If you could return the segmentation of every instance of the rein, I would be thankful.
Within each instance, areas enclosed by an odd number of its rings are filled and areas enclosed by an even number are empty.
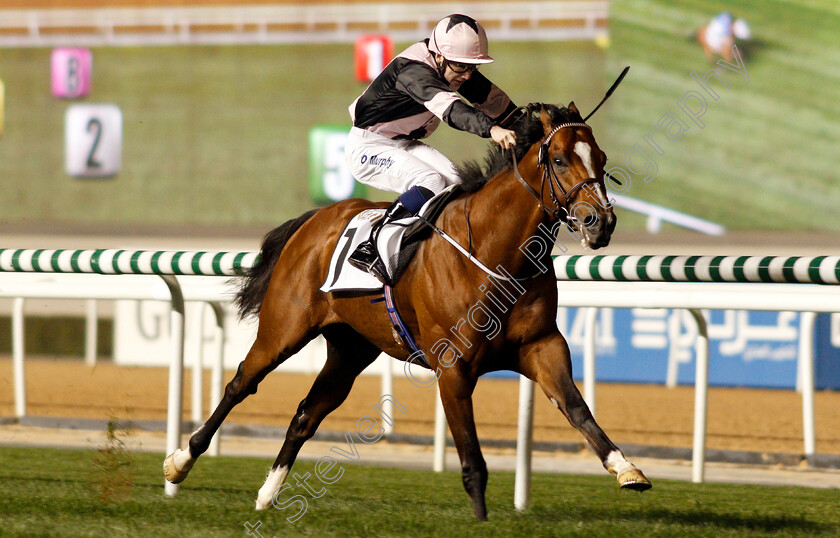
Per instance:
[[[579,220],[569,211],[569,201],[584,186],[592,183],[599,185],[597,178],[588,178],[577,183],[567,192],[562,184],[548,161],[548,147],[553,136],[563,128],[574,128],[583,127],[591,130],[590,126],[584,123],[570,123],[562,124],[554,128],[541,142],[538,159],[539,166],[543,166],[541,192],[544,192],[546,183],[549,185],[549,194],[555,206],[554,210],[549,208],[542,202],[542,196],[527,183],[521,175],[515,155],[515,150],[511,147],[511,154],[514,175],[519,182],[537,201],[541,210],[554,219],[561,219],[568,228],[578,227],[575,223]],[[464,211],[468,229],[469,249],[465,249],[456,241],[433,223],[418,214],[418,217],[458,251],[485,273],[498,280],[519,282],[531,280],[542,274],[541,269],[532,275],[522,278],[510,277],[498,274],[487,267],[472,255],[472,236],[465,199]],[[562,205],[558,199],[557,189],[563,197]],[[615,178],[605,173],[609,177],[620,184]]]
[[[523,186],[537,201],[541,209],[554,219],[562,219],[565,225],[571,229],[573,222],[579,220],[570,213],[568,206],[569,200],[578,190],[591,183],[598,183],[597,178],[589,178],[574,185],[567,193],[549,164],[547,151],[552,137],[563,128],[572,127],[584,127],[591,131],[591,127],[585,123],[611,96],[623,80],[629,71],[630,67],[626,66],[608,90],[598,105],[584,118],[582,123],[564,123],[554,128],[541,143],[538,158],[538,165],[544,166],[541,191],[545,191],[546,181],[549,185],[551,198],[555,205],[555,209],[549,210],[542,201],[542,196],[535,191],[522,177],[519,171],[514,149],[511,147],[511,154],[514,174],[516,178]],[[526,107],[519,107],[506,116],[499,124],[504,127],[508,127],[520,112],[526,109]],[[604,175],[619,185],[623,185],[620,181],[605,171]],[[563,204],[560,204],[555,191],[555,185],[563,196]],[[565,215],[560,214],[561,207]]]
[[[490,269],[472,255],[472,236],[469,230],[469,219],[467,215],[468,234],[470,243],[470,247],[469,251],[463,247],[454,239],[432,222],[419,214],[416,216],[440,236],[477,267],[485,273],[498,280],[509,282],[511,281],[522,282],[530,280],[539,276],[543,272],[538,270],[537,274],[522,278],[513,277],[500,274]]]
[[[519,171],[514,149],[510,148],[514,175],[519,182],[537,201],[541,209],[554,219],[561,219],[567,227],[571,228],[578,219],[571,214],[568,207],[570,199],[582,188],[588,184],[600,184],[596,178],[588,178],[577,183],[570,189],[566,191],[548,161],[548,147],[553,136],[563,128],[582,127],[592,130],[590,126],[584,123],[564,123],[554,128],[544,139],[541,143],[538,159],[539,165],[544,167],[542,176],[541,191],[545,190],[546,182],[549,186],[549,194],[555,205],[555,209],[550,209],[543,203],[541,195],[526,182]],[[539,268],[535,274],[523,278],[519,278],[502,275],[490,269],[472,255],[472,236],[465,199],[464,211],[468,229],[469,249],[466,249],[441,229],[421,215],[416,215],[421,220],[483,272],[496,279],[503,281],[513,281],[522,282],[534,279],[544,273]],[[562,205],[558,198],[557,189],[563,197]]]

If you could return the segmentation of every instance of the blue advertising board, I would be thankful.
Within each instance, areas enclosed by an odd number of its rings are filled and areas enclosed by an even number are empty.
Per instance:
[[[817,389],[840,389],[840,314],[821,314],[817,316],[815,331],[815,384]]]
[[[678,384],[693,384],[695,375],[695,347],[698,333],[696,324],[688,311],[677,309],[621,309],[601,308],[598,313],[596,328],[596,377],[597,381],[665,384],[670,361],[675,366]],[[800,314],[795,312],[737,311],[705,310],[709,337],[709,384],[715,386],[736,386],[766,388],[795,389],[797,379],[797,363],[800,332]],[[817,388],[840,388],[840,315],[820,314],[817,319],[815,335],[804,335],[815,340],[815,378]],[[575,380],[582,379],[583,348],[585,339],[585,309],[560,307],[556,322],[570,345]]]

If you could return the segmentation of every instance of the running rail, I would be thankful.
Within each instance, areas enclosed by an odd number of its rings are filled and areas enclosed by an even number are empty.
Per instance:
[[[689,309],[699,326],[695,388],[695,415],[692,481],[702,482],[705,459],[706,394],[708,383],[708,343],[701,308],[776,310],[793,310],[804,312],[800,328],[801,335],[813,332],[815,312],[839,312],[840,305],[840,256],[659,256],[637,255],[563,255],[554,257],[553,263],[564,306],[605,307],[680,308]],[[82,250],[0,249],[0,273],[65,273],[159,275],[167,285],[172,306],[173,334],[173,359],[170,364],[170,394],[168,416],[167,453],[174,451],[180,438],[181,394],[183,370],[183,295],[176,277],[180,275],[225,276],[241,275],[256,263],[259,254],[251,252],[159,251],[110,249]],[[531,427],[533,419],[533,382],[521,381],[515,507],[527,506],[529,496]],[[814,456],[813,351],[800,340],[800,376],[802,380],[805,456]],[[585,358],[584,393],[591,392],[587,400],[594,411],[594,366],[594,346],[588,345]],[[15,295],[19,290],[0,290],[5,297],[40,296],[31,285],[23,295]],[[132,294],[102,290],[90,296],[110,299]],[[588,339],[594,336],[595,315],[587,315]],[[177,485],[166,484],[167,495],[177,494]],[[220,301],[224,298],[209,296],[200,300]],[[22,302],[16,301],[15,311],[22,311]],[[23,375],[21,370],[15,370],[15,380]],[[70,294],[76,297],[84,292],[73,290]]]
[[[34,272],[168,275],[235,276],[242,274],[256,263],[258,254],[253,252],[162,251],[109,249],[69,250],[25,249],[0,249],[0,272]]]
[[[640,281],[657,282],[777,283],[828,284],[840,284],[840,256],[725,256],[611,255],[562,255],[554,257],[554,267],[558,280]]]
[[[31,297],[64,299],[73,298],[113,299],[156,299],[170,301],[171,350],[167,414],[167,454],[179,448],[181,435],[184,357],[185,300],[197,300],[209,303],[215,312],[222,342],[224,337],[221,301],[227,299],[218,293],[196,293],[192,298],[186,297],[177,276],[186,275],[213,276],[234,276],[242,274],[256,263],[259,254],[251,252],[161,251],[108,249],[71,250],[59,249],[0,249],[0,273],[39,273],[159,276],[166,285],[166,292],[136,283],[104,286],[79,283],[72,286],[58,286],[42,282],[4,282],[0,289],[0,296],[13,298],[13,374],[15,385],[15,411],[18,418],[25,415],[23,340],[23,297]],[[213,369],[212,381],[214,402],[221,391],[222,377],[222,347],[218,362]],[[179,485],[164,482],[165,495],[173,496],[177,494]],[[211,444],[211,453],[218,453],[218,435]]]
[[[644,281],[652,282],[679,282],[840,284],[840,256],[703,256],[633,255],[560,255],[554,257],[554,267],[558,280]],[[30,249],[0,249],[0,272],[29,272],[232,276],[240,275],[255,264],[259,254],[253,252],[161,251],[111,249],[66,250]]]

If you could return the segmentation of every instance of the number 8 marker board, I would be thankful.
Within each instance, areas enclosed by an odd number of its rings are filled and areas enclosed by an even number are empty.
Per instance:
[[[51,80],[52,92],[55,97],[71,99],[85,96],[91,91],[92,71],[92,54],[90,50],[79,48],[59,48],[53,50],[51,56]]]

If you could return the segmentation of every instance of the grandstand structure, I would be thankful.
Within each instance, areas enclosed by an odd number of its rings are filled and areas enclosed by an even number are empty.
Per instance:
[[[414,41],[418,35],[428,34],[442,14],[463,11],[482,21],[493,40],[594,40],[608,36],[608,1],[589,0],[577,1],[559,1],[487,2],[333,3],[226,5],[197,5],[134,7],[73,7],[46,9],[0,9],[0,47],[109,46],[208,44],[340,43],[353,41],[360,35],[367,33],[386,33],[396,40]]]

